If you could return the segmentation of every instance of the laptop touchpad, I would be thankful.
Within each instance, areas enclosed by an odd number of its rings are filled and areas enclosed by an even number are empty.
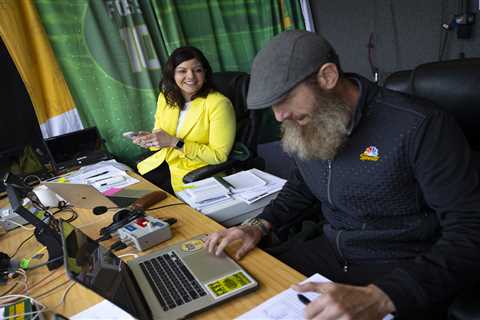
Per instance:
[[[187,256],[183,256],[182,258],[186,264],[198,278],[202,282],[206,281],[210,281],[216,279],[220,276],[225,274],[229,274],[239,270],[238,266],[233,262],[231,260],[224,257],[218,257],[208,253],[206,250],[202,250],[197,253]]]

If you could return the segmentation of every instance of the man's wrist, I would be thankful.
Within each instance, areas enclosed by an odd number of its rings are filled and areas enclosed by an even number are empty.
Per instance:
[[[240,225],[245,226],[251,226],[255,227],[259,229],[262,235],[262,237],[264,237],[270,234],[271,228],[271,224],[267,221],[266,220],[253,217],[246,220]]]
[[[378,298],[379,304],[379,311],[383,314],[387,314],[395,312],[396,310],[394,303],[386,293],[378,287],[375,285],[371,284],[367,286],[371,291],[374,296]]]

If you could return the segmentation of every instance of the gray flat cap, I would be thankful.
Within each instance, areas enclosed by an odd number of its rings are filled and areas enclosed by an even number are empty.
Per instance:
[[[249,109],[261,109],[266,108],[279,101],[292,89],[299,83],[317,70],[322,65],[327,62],[332,61],[332,57],[336,55],[332,47],[325,38],[317,34],[311,32],[296,30],[281,33],[270,40],[267,44],[256,56],[253,62],[251,70],[251,77],[248,90],[247,103]]]

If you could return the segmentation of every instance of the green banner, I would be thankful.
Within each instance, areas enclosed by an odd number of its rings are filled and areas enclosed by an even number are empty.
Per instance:
[[[144,152],[121,136],[124,131],[152,130],[161,69],[170,52],[181,45],[194,45],[204,52],[215,71],[249,71],[254,56],[267,40],[285,29],[304,28],[298,0],[110,0],[34,0],[38,11],[85,126],[97,126],[110,152],[121,160],[130,163]],[[277,124],[271,121],[272,132],[276,132]]]
[[[104,0],[76,1],[37,0],[36,5],[56,54],[85,126],[97,126],[109,149],[114,155],[127,162],[138,157],[143,151],[121,136],[124,131],[148,130],[152,128],[162,64],[166,56],[152,9],[149,2]]]

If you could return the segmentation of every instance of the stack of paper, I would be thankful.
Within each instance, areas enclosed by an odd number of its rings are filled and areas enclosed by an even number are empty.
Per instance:
[[[223,202],[230,202],[235,199],[237,199],[248,204],[251,204],[257,201],[281,190],[286,180],[279,178],[275,176],[256,169],[249,169],[251,170],[239,172],[222,178],[229,185],[228,187],[221,183],[215,178],[208,178],[185,185],[185,189],[176,194],[192,207],[198,210],[202,211],[208,207],[219,204]]]
[[[267,183],[266,181],[262,179],[256,174],[251,170],[246,171],[242,171],[223,178],[223,180],[227,181],[231,186],[230,191],[235,194],[246,192],[253,190],[260,187],[264,187]]]
[[[269,174],[257,169],[251,169],[247,171],[244,171],[264,181],[264,185],[258,184],[250,188],[244,189],[240,192],[234,194],[234,197],[239,199],[249,204],[259,200],[269,195],[277,192],[281,190],[286,182],[286,180],[277,177],[273,175]],[[230,182],[226,176],[224,179]]]
[[[206,201],[226,197],[231,191],[228,189],[215,179],[213,178],[209,178],[201,181],[196,184],[190,188],[185,189],[185,191],[191,198],[195,203],[201,203]]]
[[[213,178],[208,178],[185,185],[185,190],[176,193],[180,198],[194,208],[201,211],[202,208],[230,199],[229,190]]]
[[[99,163],[83,167],[78,170],[71,172],[48,181],[51,182],[73,183],[78,184],[87,184],[91,185],[99,191],[101,192],[105,192],[113,188],[120,189],[139,182],[139,180],[132,177],[125,172],[125,166],[113,160],[99,162]]]

